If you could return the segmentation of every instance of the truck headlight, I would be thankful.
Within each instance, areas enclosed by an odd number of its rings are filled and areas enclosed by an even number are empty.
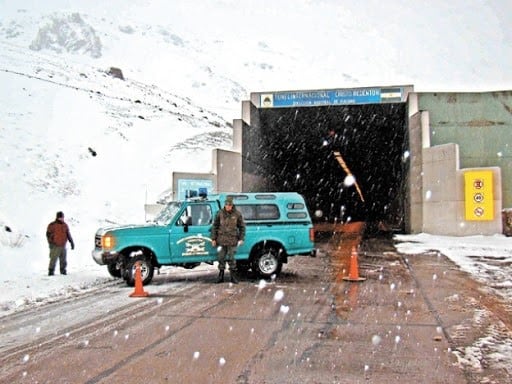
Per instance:
[[[104,235],[103,237],[102,235],[101,244],[103,249],[108,250],[114,248],[115,244],[115,240],[114,236],[110,235]]]

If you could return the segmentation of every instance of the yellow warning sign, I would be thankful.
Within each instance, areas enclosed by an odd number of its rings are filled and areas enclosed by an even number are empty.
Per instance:
[[[493,175],[492,171],[467,171],[464,173],[465,187],[465,219],[469,221],[477,221],[494,220],[494,208],[493,185]]]

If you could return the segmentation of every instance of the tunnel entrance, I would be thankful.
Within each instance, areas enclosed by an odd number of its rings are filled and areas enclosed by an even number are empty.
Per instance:
[[[242,167],[245,180],[252,180],[252,189],[263,191],[295,191],[301,193],[307,201],[314,222],[339,222],[360,221],[382,224],[397,231],[404,231],[406,203],[406,180],[408,173],[407,149],[408,143],[406,103],[385,103],[381,104],[309,106],[256,109],[257,116],[251,116],[251,121],[258,121],[245,132],[242,147]]]

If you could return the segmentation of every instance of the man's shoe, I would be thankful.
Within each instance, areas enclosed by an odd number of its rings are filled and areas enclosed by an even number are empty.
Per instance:
[[[238,277],[237,279],[236,272],[234,271],[230,271],[231,282],[234,284],[238,284],[239,282]]]
[[[64,271],[59,272],[62,274],[60,275],[67,275],[67,273],[68,272]]]
[[[216,283],[222,283],[224,280],[224,270],[220,270],[222,271],[219,271],[219,273],[218,277],[216,281]]]
[[[54,275],[54,271],[49,269],[48,274],[48,276],[53,276]]]

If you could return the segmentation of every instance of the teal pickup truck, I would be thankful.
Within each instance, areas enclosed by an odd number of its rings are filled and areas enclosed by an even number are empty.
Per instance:
[[[95,247],[92,253],[93,258],[98,264],[107,266],[109,272],[112,276],[125,279],[128,285],[133,286],[135,273],[136,263],[140,262],[143,284],[149,284],[153,278],[155,268],[163,266],[179,266],[190,269],[204,263],[213,264],[217,259],[217,249],[213,246],[210,238],[213,219],[215,215],[223,206],[226,197],[232,196],[235,206],[243,215],[246,225],[246,234],[244,243],[238,249],[236,254],[237,266],[240,272],[252,271],[263,278],[278,276],[289,257],[297,255],[315,256],[313,225],[304,199],[300,194],[291,192],[263,192],[261,193],[224,193],[198,198],[170,202],[160,212],[151,223],[103,228],[97,231],[95,237]]]

